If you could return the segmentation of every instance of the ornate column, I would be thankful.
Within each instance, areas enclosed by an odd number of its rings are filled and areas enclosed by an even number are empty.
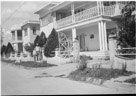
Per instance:
[[[104,31],[103,29],[104,34],[103,32],[104,35],[105,47],[106,52],[108,50],[107,41],[107,36],[106,27],[106,23],[107,22],[103,21],[103,25]]]
[[[106,26],[106,22],[105,21],[101,21],[101,28],[102,32],[101,30],[102,36],[102,40],[103,44],[102,42],[103,50],[103,51],[107,51],[108,50],[107,45],[107,39]]]
[[[108,50],[107,37],[106,26],[106,22],[104,21],[100,21],[99,23],[98,21],[99,33],[99,37],[100,47],[100,51],[107,51]]]
[[[71,3],[71,9],[72,19],[72,23],[76,22],[75,21],[75,14],[74,16],[75,12],[74,7],[74,3]]]
[[[100,15],[99,9],[100,11],[99,7],[100,9],[99,1],[97,1],[97,5],[98,15]]]

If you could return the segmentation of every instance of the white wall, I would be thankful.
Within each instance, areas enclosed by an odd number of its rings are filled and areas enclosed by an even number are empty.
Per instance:
[[[78,29],[76,30],[77,34],[78,35],[84,33],[85,35],[85,49],[88,48],[88,51],[98,51],[100,49],[99,46],[99,36],[98,29],[98,25],[92,25],[94,26],[89,26],[84,28]],[[92,39],[90,39],[90,35],[93,34],[94,34],[94,38]]]
[[[30,42],[33,43],[34,43],[34,41],[37,35],[40,35],[40,25],[36,24],[32,24],[28,27],[30,27]],[[33,34],[33,30],[31,29],[34,27],[36,27],[36,35]]]
[[[45,34],[47,38],[49,36],[51,32],[54,27],[53,28],[53,23],[49,23],[48,25],[40,27],[40,31],[41,33],[43,31]]]

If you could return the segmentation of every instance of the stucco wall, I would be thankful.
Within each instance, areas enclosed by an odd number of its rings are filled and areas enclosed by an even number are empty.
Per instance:
[[[45,34],[47,38],[51,32],[53,28],[53,23],[49,23],[48,25],[40,27],[40,31],[41,33],[43,31]]]
[[[37,24],[30,24],[32,25],[27,25],[23,27],[23,39],[24,44],[29,42],[33,43],[37,35],[40,35],[40,26]],[[33,34],[32,27],[36,27],[36,35]],[[24,29],[27,29],[28,33],[27,34],[29,35],[26,36],[24,35],[25,33],[24,34]]]
[[[30,27],[30,42],[33,43],[34,43],[34,41],[37,35],[40,35],[40,25],[38,24],[32,24],[28,27]],[[32,29],[34,27],[36,27],[36,35],[34,35]]]
[[[87,48],[89,52],[90,51],[98,51],[100,49],[99,46],[99,36],[98,29],[98,25],[92,25],[94,26],[90,26],[79,29],[77,29],[77,35],[84,33],[85,35],[85,48]],[[94,38],[91,39],[90,36],[92,34],[94,34]]]
[[[27,26],[25,26],[22,28],[23,32],[22,30],[23,34],[23,45],[29,42],[30,42],[30,38],[29,33],[30,33],[28,24]],[[27,29],[27,36],[25,36],[25,31],[23,30]]]

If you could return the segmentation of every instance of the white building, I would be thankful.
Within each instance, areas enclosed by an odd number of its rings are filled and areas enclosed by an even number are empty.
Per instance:
[[[34,43],[34,41],[37,35],[40,35],[40,25],[39,21],[30,20],[20,25],[16,25],[11,28],[12,38],[12,45],[13,45],[15,50],[21,52],[25,52],[25,50],[23,46],[27,43]]]
[[[40,18],[40,31],[46,32],[45,33],[47,38],[53,28],[55,28],[58,33],[62,32],[66,34],[67,38],[71,38],[70,37],[74,40],[77,37],[80,43],[80,54],[84,54],[89,55],[95,57],[95,56],[104,57],[109,56],[108,39],[107,32],[110,30],[116,30],[116,26],[117,26],[114,20],[114,19],[119,18],[117,19],[121,18],[121,10],[125,4],[122,2],[115,2],[117,1],[112,2],[92,1],[77,1],[71,2],[73,1],[65,2],[56,3],[52,2],[48,4],[47,5],[36,12],[35,13],[35,14],[39,14]]]
[[[11,29],[12,38],[12,42],[11,42],[13,46],[13,47],[16,51],[21,52],[23,51],[23,40],[22,31],[20,23],[19,25],[14,25]]]
[[[34,41],[37,35],[40,35],[40,25],[39,21],[30,20],[26,22],[22,25],[23,42],[23,47],[27,42],[28,43],[34,43]],[[25,51],[24,46],[23,49],[23,51]]]

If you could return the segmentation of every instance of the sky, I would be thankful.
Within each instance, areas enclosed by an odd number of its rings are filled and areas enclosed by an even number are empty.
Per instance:
[[[7,43],[12,41],[11,31],[10,33],[10,31],[12,26],[14,25],[21,24],[26,21],[31,20],[39,20],[39,15],[33,13],[35,12],[39,9],[46,5],[49,2],[47,1],[1,1],[1,23],[4,33],[4,42],[3,42],[6,46],[7,44]]]

